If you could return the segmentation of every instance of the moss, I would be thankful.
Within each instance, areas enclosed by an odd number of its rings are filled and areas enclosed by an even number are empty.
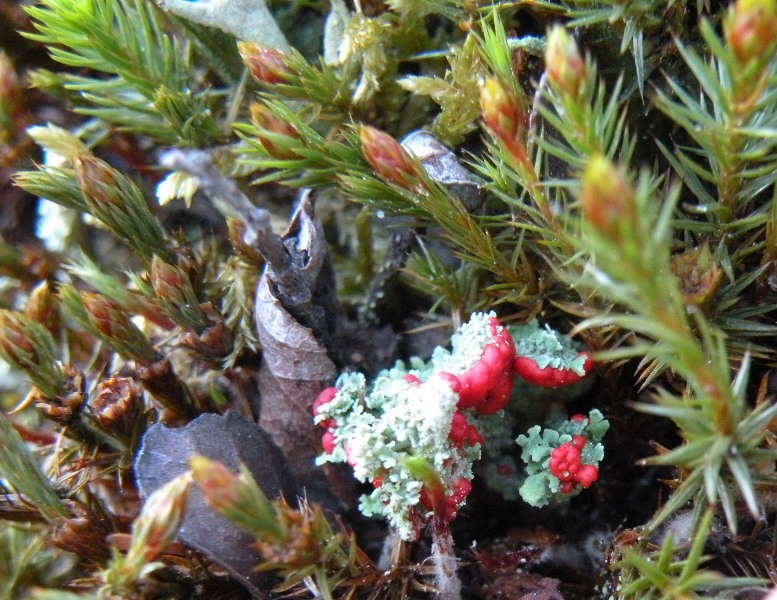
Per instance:
[[[260,422],[304,478],[298,491],[312,503],[278,505],[273,512],[293,532],[282,547],[260,542],[288,592],[332,598],[431,596],[423,546],[394,545],[390,577],[369,556],[383,532],[355,515],[360,494],[365,512],[390,515],[406,539],[433,534],[422,526],[436,517],[444,530],[431,543],[447,595],[459,593],[450,572],[458,565],[474,598],[503,587],[488,551],[460,564],[440,548],[466,558],[471,543],[523,558],[529,581],[557,577],[564,597],[590,597],[602,589],[623,600],[708,594],[710,589],[769,586],[775,533],[758,525],[774,518],[776,405],[772,401],[777,275],[777,35],[774,0],[718,2],[496,2],[410,0],[338,2],[228,2],[153,2],[142,0],[40,0],[37,4],[0,3],[0,25],[20,32],[0,39],[0,351],[15,375],[0,383],[4,411],[15,442],[0,455],[0,528],[70,552],[62,562],[40,543],[28,558],[0,555],[3,591],[10,598],[92,596],[123,563],[94,533],[120,540],[144,505],[130,467],[151,424],[183,425],[205,414],[236,409]],[[508,405],[506,374],[493,417],[456,406],[455,380],[480,361],[492,313],[536,364],[582,371],[589,349],[597,366],[584,382],[559,391],[517,382]],[[256,595],[276,586],[249,569],[245,578],[220,562],[212,569],[172,546],[121,583],[125,597],[184,597],[220,585],[222,568]],[[537,510],[517,502],[515,490],[533,478],[524,495],[540,504],[561,489],[544,467],[553,445],[575,435],[571,414],[589,414],[591,439],[582,452],[599,468],[595,487]],[[369,442],[360,449],[362,483],[393,473],[371,490],[331,465],[314,466],[322,433],[309,414],[318,392],[334,384],[340,389],[318,422],[334,419],[329,461],[347,461],[345,439],[359,428]],[[533,558],[518,532],[529,528],[548,559]],[[521,433],[535,466],[525,473],[513,440]],[[334,533],[318,505],[341,509],[342,533]],[[683,514],[683,548],[668,536],[675,513]],[[418,128],[440,140],[416,157]],[[592,556],[588,540],[604,538],[612,550]],[[537,524],[564,538],[539,543]],[[45,577],[37,564],[56,564],[56,577]],[[606,457],[596,449],[608,421]],[[513,491],[496,495],[481,480]],[[50,220],[68,215],[58,231]]]

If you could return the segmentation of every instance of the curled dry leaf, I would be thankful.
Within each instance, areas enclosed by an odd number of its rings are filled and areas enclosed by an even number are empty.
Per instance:
[[[197,176],[202,191],[212,198],[225,202],[242,220],[242,243],[262,255],[266,267],[257,289],[255,316],[257,333],[262,349],[262,364],[258,378],[261,405],[253,407],[261,424],[287,456],[292,466],[304,480],[312,475],[318,447],[312,421],[311,404],[319,392],[332,383],[337,371],[327,352],[327,345],[334,328],[337,311],[334,278],[321,225],[314,213],[312,192],[304,192],[290,228],[283,238],[273,231],[270,214],[266,209],[255,206],[233,181],[215,167],[209,154],[202,151],[171,150],[159,161],[168,168]]]
[[[142,447],[135,462],[135,472],[142,495],[146,497],[173,478],[189,469],[188,461],[195,453],[217,461],[235,470],[244,463],[265,493],[271,499],[282,495],[291,501],[296,497],[297,487],[284,456],[267,433],[250,420],[233,410],[224,415],[202,414],[185,426],[173,429],[158,423],[149,428],[144,437]],[[193,486],[187,511],[177,537],[187,545],[201,552],[228,571],[248,589],[255,598],[265,598],[263,582],[266,576],[254,570],[261,561],[259,553],[252,548],[253,537],[239,529],[207,506],[199,489]]]
[[[312,402],[320,391],[330,385],[336,374],[333,362],[329,359],[326,349],[321,345],[310,330],[293,319],[270,290],[268,281],[265,276],[258,285],[257,302],[257,331],[263,350],[263,362],[258,374],[258,380],[261,398],[260,424],[283,450],[297,473],[304,478],[314,469],[314,457],[320,452],[318,438],[312,424]]]
[[[315,457],[320,451],[318,437],[312,423],[312,403],[320,391],[331,384],[336,375],[336,369],[323,342],[333,328],[328,319],[331,306],[328,299],[334,290],[321,223],[315,218],[312,197],[308,194],[303,198],[292,225],[283,240],[293,264],[294,278],[287,281],[285,271],[268,266],[258,285],[255,310],[257,333],[262,349],[262,363],[258,377],[261,399],[260,424],[274,439],[300,477],[305,481],[313,474]],[[290,283],[297,287],[284,293],[284,288]]]

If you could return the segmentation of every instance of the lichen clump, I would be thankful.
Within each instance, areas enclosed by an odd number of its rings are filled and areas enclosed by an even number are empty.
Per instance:
[[[476,428],[469,424],[461,408],[472,410],[488,405],[486,400],[507,374],[511,380],[504,401],[508,398],[512,383],[513,342],[493,314],[476,313],[452,338],[450,350],[438,347],[427,364],[414,358],[409,369],[401,362],[380,374],[370,387],[361,373],[346,373],[340,376],[333,390],[325,390],[315,408],[315,421],[328,429],[323,438],[325,452],[317,460],[319,464],[330,462],[346,462],[351,465],[358,481],[373,483],[374,491],[361,497],[360,508],[365,515],[385,515],[403,539],[412,540],[418,537],[421,526],[432,518],[435,508],[424,492],[425,482],[415,474],[407,459],[422,457],[433,468],[447,492],[449,501],[445,518],[452,519],[471,488],[472,463],[480,458],[482,438]],[[509,354],[509,360],[498,358]]]

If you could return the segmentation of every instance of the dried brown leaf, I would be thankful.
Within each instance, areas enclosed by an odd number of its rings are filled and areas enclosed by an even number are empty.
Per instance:
[[[284,452],[292,466],[304,481],[312,475],[315,455],[320,451],[319,434],[312,422],[312,404],[317,395],[335,379],[336,368],[320,338],[325,337],[330,330],[327,321],[327,308],[320,305],[320,299],[328,296],[331,286],[327,251],[320,222],[315,218],[311,197],[306,195],[284,240],[294,265],[294,277],[291,281],[295,288],[283,293],[288,282],[281,271],[269,267],[262,277],[258,286],[255,312],[257,332],[262,349],[262,364],[257,377],[261,396],[260,423]]]
[[[142,446],[135,463],[135,472],[141,492],[145,498],[173,478],[189,469],[188,460],[196,454],[218,461],[235,470],[244,463],[269,499],[282,496],[292,501],[296,496],[297,487],[285,458],[267,433],[250,420],[233,410],[224,415],[204,414],[182,427],[173,429],[160,424],[150,427],[144,437]],[[187,545],[201,552],[227,570],[249,590],[254,597],[265,598],[263,590],[269,587],[265,575],[257,573],[254,569],[263,561],[253,546],[254,538],[241,530],[207,506],[199,489],[195,486],[192,490],[186,515],[177,537]]]

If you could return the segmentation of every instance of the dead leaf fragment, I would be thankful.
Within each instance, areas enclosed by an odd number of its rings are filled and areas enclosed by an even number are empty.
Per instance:
[[[135,461],[135,472],[142,495],[146,497],[173,478],[189,469],[188,461],[195,453],[217,461],[235,470],[243,463],[268,497],[274,499],[282,495],[291,501],[296,497],[297,487],[285,458],[268,434],[250,420],[233,410],[223,415],[204,413],[183,427],[173,429],[157,423],[146,431],[141,449]],[[255,572],[255,568],[262,560],[252,545],[254,538],[241,530],[208,507],[196,485],[192,489],[187,512],[177,537],[188,546],[201,552],[228,571],[257,598],[266,598],[266,575]]]

